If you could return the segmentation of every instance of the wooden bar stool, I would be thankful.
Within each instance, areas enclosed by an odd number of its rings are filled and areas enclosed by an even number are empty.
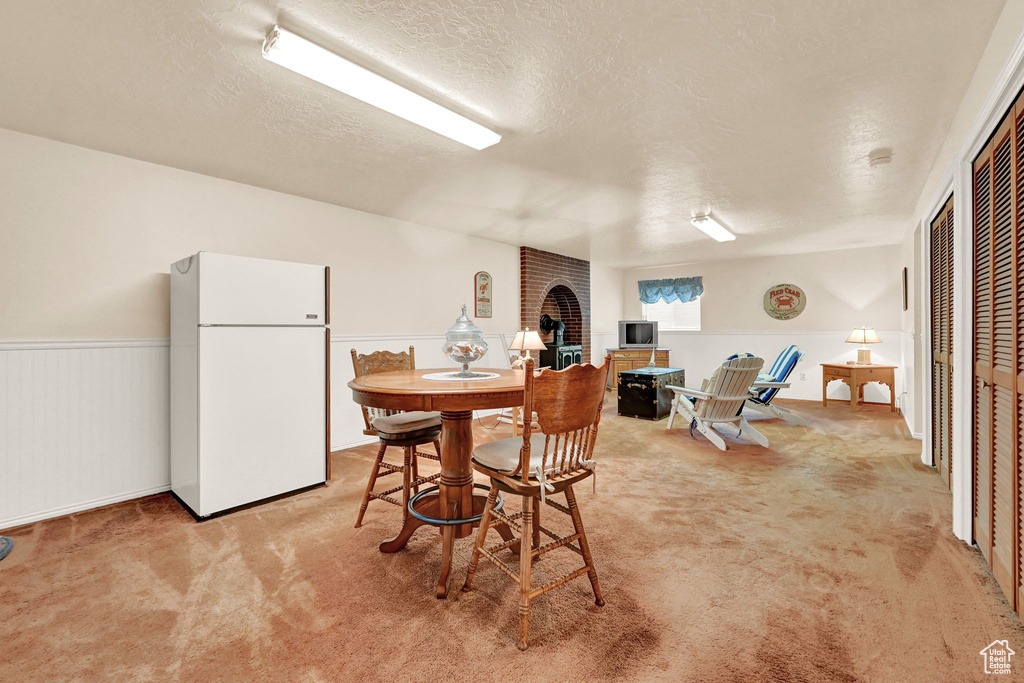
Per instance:
[[[401,507],[404,520],[408,515],[408,503],[412,492],[418,493],[420,485],[438,481],[440,473],[424,477],[419,476],[418,467],[419,457],[440,462],[441,413],[420,411],[404,412],[361,406],[364,422],[364,434],[378,436],[380,444],[354,527],[360,527],[370,500],[375,499],[384,501]],[[415,369],[414,347],[410,345],[408,354],[379,351],[369,354],[358,354],[354,348],[351,352],[356,377],[380,372]],[[403,484],[383,491],[374,491],[378,478],[401,473]],[[393,464],[383,460],[388,447],[398,447],[404,450],[403,465]],[[433,443],[435,454],[418,451],[417,446]],[[402,495],[400,500],[394,497],[399,491]]]
[[[562,371],[544,370],[535,376],[532,358],[526,364],[524,415],[536,415],[536,423],[524,420],[522,437],[491,442],[478,446],[473,453],[472,465],[475,470],[490,477],[491,487],[481,521],[463,590],[470,590],[482,555],[517,583],[520,593],[519,613],[520,617],[519,650],[527,649],[530,605],[531,600],[584,574],[589,577],[597,606],[605,605],[572,485],[594,475],[595,462],[592,458],[611,358],[606,355],[603,366],[573,365]],[[535,588],[530,585],[533,559],[558,548],[566,548],[583,557],[584,566]],[[540,525],[539,510],[544,503],[571,517],[574,532],[562,537]],[[499,492],[522,497],[522,511],[510,515],[495,507]],[[486,538],[491,527],[506,526],[520,533],[518,537],[505,538],[498,544],[486,547]],[[503,551],[518,552],[518,562],[507,563]],[[550,499],[557,494],[565,494],[565,506]],[[541,545],[541,533],[553,540]]]

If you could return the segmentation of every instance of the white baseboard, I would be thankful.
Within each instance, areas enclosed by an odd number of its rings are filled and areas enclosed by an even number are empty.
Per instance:
[[[170,484],[120,493],[112,496],[85,501],[50,509],[36,511],[30,514],[3,520],[0,520],[0,531],[17,527],[51,518],[70,514],[159,493],[170,491]]]
[[[903,422],[906,426],[907,430],[913,438],[923,441],[925,437],[924,433],[918,432],[913,431],[913,425],[910,424],[910,417],[905,410],[903,412]]]
[[[812,401],[821,402],[821,396],[809,396],[791,395],[784,392],[787,390],[781,390],[777,397],[777,398],[785,400]]]
[[[822,398],[820,395],[810,396],[790,395],[786,393],[786,390],[782,390],[778,396],[779,399],[788,400],[808,401],[813,402],[821,402]],[[829,396],[830,406],[833,402],[838,403],[844,403],[849,404],[849,398],[837,398]],[[871,405],[889,405],[888,402],[872,402]],[[899,408],[898,403],[896,408]]]
[[[367,435],[362,438],[345,442],[330,445],[332,453],[339,451],[344,450],[377,442],[379,438]]]

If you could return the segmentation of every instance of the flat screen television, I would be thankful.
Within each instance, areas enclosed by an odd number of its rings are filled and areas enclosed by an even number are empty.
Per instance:
[[[626,320],[619,322],[619,348],[652,348],[658,345],[658,321]]]

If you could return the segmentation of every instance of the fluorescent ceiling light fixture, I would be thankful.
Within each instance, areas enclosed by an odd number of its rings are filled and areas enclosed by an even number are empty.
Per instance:
[[[691,218],[691,223],[710,237],[720,242],[736,240],[736,236],[733,234],[709,215],[697,216]]]
[[[500,141],[500,135],[401,86],[276,25],[268,34],[263,47],[263,56],[268,60],[343,93],[478,150],[484,149]]]

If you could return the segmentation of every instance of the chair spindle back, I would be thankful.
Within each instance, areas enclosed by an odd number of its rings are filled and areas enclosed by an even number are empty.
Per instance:
[[[602,365],[576,364],[559,371],[546,369],[535,375],[533,359],[527,359],[523,415],[536,414],[536,421],[524,420],[523,439],[519,467],[514,474],[520,474],[524,483],[529,483],[530,472],[528,466],[531,456],[531,435],[538,430],[545,435],[542,459],[542,473],[555,475],[568,474],[583,469],[591,469],[591,458],[596,440],[610,364],[610,355],[606,355]]]

